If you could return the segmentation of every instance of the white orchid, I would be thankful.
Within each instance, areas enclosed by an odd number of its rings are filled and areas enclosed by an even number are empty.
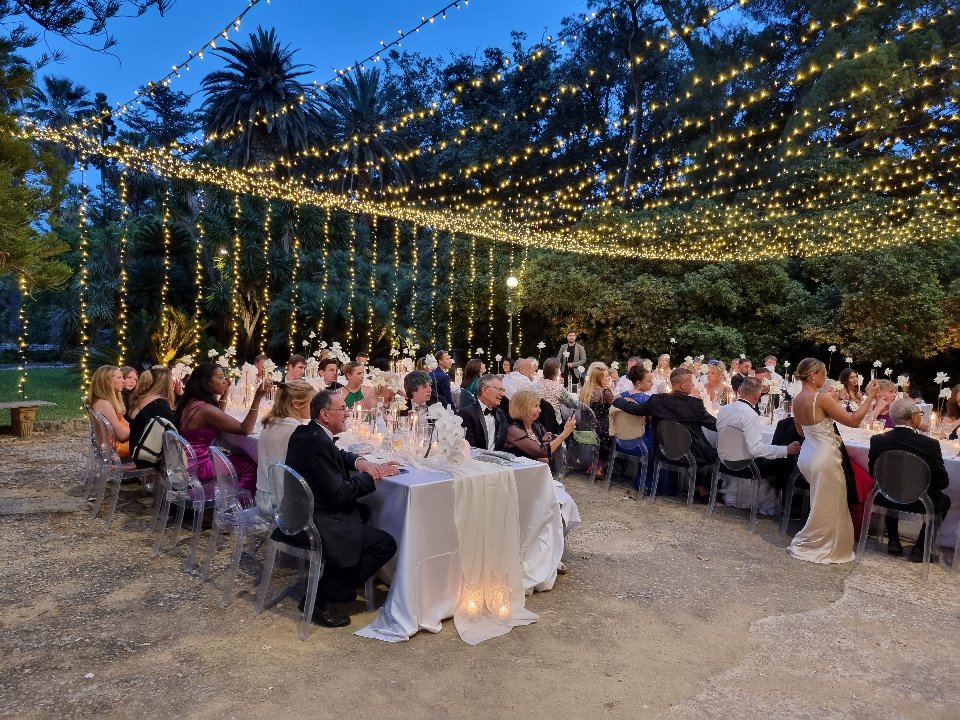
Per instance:
[[[316,350],[312,353],[314,357],[319,359],[322,353],[321,350]]]
[[[390,403],[389,409],[393,412],[399,412],[405,410],[407,407],[407,400],[401,393],[395,394]]]
[[[790,367],[791,363],[790,362],[785,360],[783,363],[783,365],[785,369]]]
[[[502,359],[502,355],[498,354],[497,354],[494,359],[498,362],[500,362]]]
[[[188,354],[183,356],[179,361],[181,363],[185,365],[193,365],[194,360],[192,355]]]
[[[845,358],[845,362],[849,363],[847,364],[852,364],[853,360],[853,358],[848,356],[848,357]]]
[[[412,346],[413,350],[415,351],[420,349],[420,345],[419,344],[415,344],[413,345]]]
[[[410,348],[406,346],[402,349],[403,354],[408,355],[410,354]]]
[[[283,380],[283,376],[280,370],[274,369],[270,375],[271,380],[274,382],[280,382]]]
[[[483,355],[484,353],[484,352],[483,348],[477,348],[475,352],[475,354],[479,355]]]
[[[543,350],[546,346],[546,344],[542,341],[538,343],[536,347],[541,350]]]
[[[939,385],[942,385],[950,381],[950,377],[943,372],[938,372],[934,378],[934,382]]]
[[[316,333],[315,331],[311,331],[308,336],[310,339],[314,339],[316,337]]]
[[[837,348],[835,345],[830,345],[828,348],[828,350],[831,354],[835,352],[836,352]]]
[[[225,356],[219,356],[216,361],[218,365],[219,365],[223,368],[229,368],[229,359]]]
[[[873,363],[873,367],[875,368],[879,368],[883,366],[882,365],[881,361],[877,360],[876,359]]]
[[[225,355],[228,357],[235,357],[237,353],[235,346],[230,345],[224,352],[224,356]]]
[[[950,396],[950,389],[948,388],[942,388],[939,393],[938,398],[948,399]]]
[[[676,343],[676,339],[673,337],[672,336],[669,340],[671,344],[675,344]]]
[[[331,345],[331,350],[336,351],[340,349],[341,345],[339,341],[334,341]]]
[[[829,379],[826,381],[829,386],[838,391],[842,389],[843,385],[837,380]]]
[[[896,382],[898,387],[902,388],[909,383],[909,378],[905,375],[899,375]]]
[[[740,355],[740,359],[742,360],[746,359],[746,357],[745,353],[741,353]]]
[[[308,348],[310,344],[309,341],[310,340],[305,340],[301,343],[304,348]]]
[[[277,366],[271,359],[267,358],[264,362],[264,372],[269,373],[274,370]]]
[[[424,359],[426,368],[431,371],[437,368],[438,364],[436,358],[432,355],[427,354]]]
[[[563,356],[565,359],[569,359],[570,355],[569,351],[565,351],[563,354]]]
[[[893,372],[892,368],[887,367],[884,371],[884,373],[888,378],[892,376],[892,372]]]
[[[213,358],[219,355],[219,352],[215,349],[209,349],[207,355],[208,358]]]
[[[613,361],[610,365],[611,369],[618,370],[619,368],[619,362],[617,361]]]
[[[322,349],[324,349],[328,346],[326,341],[321,341],[319,347]]]
[[[400,351],[396,348],[392,348],[390,351],[390,355],[391,357],[395,357],[399,355]]]

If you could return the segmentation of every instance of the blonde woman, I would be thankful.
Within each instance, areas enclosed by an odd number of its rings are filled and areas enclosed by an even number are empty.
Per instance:
[[[836,422],[851,427],[858,427],[871,403],[866,401],[855,413],[847,413],[838,401],[821,391],[827,380],[826,365],[817,359],[807,358],[799,363],[796,375],[801,380],[803,389],[793,401],[796,427],[804,439],[798,460],[798,468],[810,485],[811,498],[809,515],[804,526],[788,547],[788,551],[794,558],[821,564],[849,562],[853,560],[854,529],[847,503],[846,481],[842,465]],[[871,382],[867,388],[867,399],[872,401],[877,392],[877,383]]]
[[[276,399],[270,411],[263,421],[263,429],[258,440],[258,458],[256,488],[256,506],[264,516],[272,518],[281,499],[275,496],[269,478],[269,469],[273,464],[286,462],[287,448],[290,436],[296,429],[310,420],[310,403],[316,391],[307,381],[301,380],[278,384]]]
[[[603,461],[609,449],[609,411],[614,399],[614,396],[610,387],[608,369],[603,363],[596,362],[591,365],[580,393],[580,401],[590,407],[596,418],[596,430],[600,443],[601,463],[597,474],[604,475]]]
[[[120,368],[110,365],[106,365],[97,369],[92,376],[87,401],[89,406],[103,415],[112,427],[116,443],[116,450],[121,459],[129,459],[130,454],[129,447],[130,430],[128,422],[123,418],[126,410],[121,393],[123,386],[123,378]]]
[[[714,361],[707,366],[706,380],[701,392],[701,396],[704,401],[708,401],[715,407],[719,406],[727,390],[727,379],[726,371],[721,361]]]
[[[669,378],[672,371],[670,364],[670,354],[661,354],[658,358],[656,366],[653,372],[654,392],[663,392],[665,387],[669,386]]]
[[[140,374],[136,390],[132,394],[129,407],[130,427],[130,447],[136,448],[151,420],[157,417],[161,417],[174,424],[175,384],[171,371],[167,366],[156,365]],[[152,463],[136,460],[138,468],[157,467],[160,463]]]

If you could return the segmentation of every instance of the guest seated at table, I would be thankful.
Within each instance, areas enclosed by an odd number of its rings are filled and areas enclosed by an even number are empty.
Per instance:
[[[735,374],[739,373],[740,358],[734,358],[730,360],[729,368],[727,378],[728,384],[731,379]]]
[[[563,422],[561,411],[561,405],[574,409],[578,409],[582,406],[578,398],[571,393],[559,382],[560,370],[560,361],[554,357],[550,357],[544,362],[542,379],[535,385],[534,390],[540,394],[542,398],[550,404],[555,413],[555,421],[558,425]]]
[[[561,432],[555,435],[546,431],[542,425],[537,421],[540,415],[540,396],[532,390],[521,390],[516,393],[510,404],[510,412],[512,420],[507,429],[506,442],[507,451],[532,459],[548,462],[550,458],[563,444],[576,428],[576,420],[572,415],[565,423]]]
[[[727,389],[726,378],[726,371],[721,361],[712,361],[707,368],[706,381],[702,389],[701,396],[705,403],[708,401],[716,408],[723,403]]]
[[[942,439],[951,440],[956,440],[960,431],[960,383],[951,388],[940,424],[939,431],[939,435]]]
[[[602,476],[605,472],[604,463],[609,450],[609,411],[615,397],[609,387],[608,369],[604,363],[595,362],[590,366],[586,380],[581,388],[580,397],[580,402],[589,405],[596,418],[596,431],[600,444],[600,465],[597,471]],[[593,469],[588,467],[588,474]]]
[[[135,368],[128,366],[124,366],[120,368],[123,379],[123,386],[121,393],[125,408],[129,409],[131,397],[137,386],[138,382],[138,374]],[[128,422],[130,418],[128,413],[125,413]]]
[[[110,365],[105,365],[97,369],[92,375],[86,404],[103,415],[112,428],[116,444],[116,452],[121,459],[128,460],[130,456],[129,442],[130,434],[129,424],[124,417],[126,410],[121,393],[123,386],[123,378],[120,368]]]
[[[175,417],[181,436],[191,444],[197,459],[196,474],[201,483],[212,483],[215,479],[214,465],[208,448],[214,443],[221,432],[243,435],[248,435],[255,429],[260,403],[266,392],[263,384],[257,386],[251,405],[242,423],[224,411],[231,384],[220,366],[210,362],[200,364],[195,368],[184,386],[184,392],[178,403]],[[232,452],[228,457],[237,473],[239,487],[246,489],[252,494],[256,492],[257,468],[255,462],[242,453]]]
[[[303,379],[306,368],[306,358],[298,354],[294,354],[289,357],[286,368],[285,381],[299,380]]]
[[[531,378],[534,374],[533,365],[528,358],[520,358],[515,361],[513,365],[513,371],[503,376],[504,395],[509,399],[517,392],[521,390],[533,390],[533,383]]]
[[[877,395],[864,421],[866,427],[876,421],[884,422],[884,427],[888,429],[894,427],[896,423],[890,416],[889,409],[896,397],[897,389],[896,384],[889,380],[883,379],[879,379],[875,381],[877,386]]]
[[[473,358],[466,364],[461,382],[458,409],[462,410],[472,403],[476,402],[479,389],[480,376],[484,374],[486,370],[485,365],[479,358]]]
[[[646,415],[653,418],[655,434],[657,425],[664,420],[673,420],[684,426],[690,433],[692,441],[690,449],[698,465],[696,483],[697,497],[702,503],[708,500],[713,466],[717,458],[716,452],[703,434],[702,429],[716,430],[716,419],[706,411],[701,399],[689,396],[693,383],[692,372],[679,367],[670,374],[671,392],[653,395],[646,402],[638,403],[626,398],[617,398],[613,403],[614,407],[634,415]]]
[[[919,407],[914,401],[905,398],[894,401],[889,410],[896,426],[888,432],[874,435],[870,438],[869,471],[873,476],[876,462],[884,453],[893,450],[902,450],[919,456],[930,468],[930,483],[927,491],[938,519],[941,523],[952,503],[944,493],[950,483],[939,442],[920,433],[919,429],[923,414]],[[903,551],[899,536],[898,517],[886,516],[888,537],[888,554],[900,555]],[[876,497],[877,505],[920,513],[924,512],[923,504],[919,500],[907,506],[892,503],[879,492]],[[925,526],[923,525],[910,554],[911,561],[922,562]]]
[[[416,370],[407,374],[403,379],[404,393],[408,401],[407,407],[397,413],[400,417],[417,414],[426,414],[431,404],[431,398],[433,391],[431,376],[425,372]]]
[[[173,407],[176,403],[175,386],[171,370],[164,365],[156,365],[140,374],[137,388],[132,395],[129,408],[130,424],[130,437],[129,441],[131,449],[136,448],[140,442],[147,427],[154,418],[162,418],[175,426],[175,419]],[[151,463],[141,459],[134,460],[138,468],[143,469],[151,467],[158,468],[162,461]]]
[[[508,419],[499,406],[503,393],[502,378],[491,374],[486,374],[480,377],[478,401],[460,410],[457,414],[463,421],[465,432],[465,438],[471,447],[501,451],[505,448]]]
[[[256,505],[265,517],[272,518],[282,498],[274,495],[268,472],[272,465],[286,462],[289,438],[296,429],[310,420],[310,403],[315,393],[314,389],[306,380],[295,380],[278,384],[275,400],[269,412],[262,422],[263,428],[259,436],[257,448],[258,455],[256,489]]]
[[[631,368],[641,363],[641,358],[638,356],[632,356],[627,360],[625,374],[620,376],[616,383],[612,386],[614,395],[618,397],[622,396],[626,392],[631,392],[634,385],[627,376]]]
[[[429,374],[433,381],[438,400],[447,408],[452,408],[453,401],[449,371],[453,364],[452,358],[448,352],[444,351],[438,351],[435,356],[437,363],[437,367],[432,370]]]
[[[765,515],[777,515],[780,511],[778,492],[779,488],[768,481],[774,477],[774,467],[768,463],[776,459],[799,454],[801,445],[798,441],[785,446],[768,445],[763,441],[760,420],[755,407],[760,398],[761,382],[756,377],[745,379],[740,386],[737,401],[720,408],[716,422],[718,436],[717,451],[721,459],[732,462],[754,459],[761,477],[758,498],[758,513]],[[742,508],[750,508],[753,496],[753,488],[747,483],[744,497],[737,492],[744,484],[734,478],[752,478],[749,468],[737,471],[721,466],[723,482],[720,490],[727,505]]]
[[[347,407],[352,410],[355,404],[364,402],[365,397],[362,387],[364,379],[364,366],[354,361],[343,364],[342,372],[347,383],[343,389],[344,397]]]
[[[338,610],[335,604],[352,602],[356,597],[356,591],[395,554],[397,547],[394,538],[386,532],[366,524],[356,500],[376,491],[376,482],[385,477],[396,475],[400,469],[395,463],[374,464],[357,455],[337,448],[332,437],[345,429],[345,419],[348,409],[341,394],[323,390],[317,393],[309,403],[312,421],[295,429],[289,438],[286,464],[302,475],[313,493],[314,505],[314,521],[321,539],[325,565],[318,584],[313,622],[328,627],[341,627],[349,625],[350,617]],[[286,542],[289,538],[276,529],[274,539]]]
[[[849,412],[855,412],[864,401],[864,395],[860,388],[860,380],[859,376],[853,368],[847,367],[842,370],[837,378],[840,385],[837,395],[842,406]]]
[[[500,367],[501,376],[505,376],[511,372],[512,372],[514,363],[513,359],[509,357],[504,357],[501,361],[501,369]]]
[[[653,374],[649,372],[641,365],[636,365],[629,370],[626,377],[631,381],[632,387],[631,391],[622,393],[619,397],[629,398],[638,403],[646,402],[651,396],[651,392],[653,384]],[[652,423],[647,423],[644,432],[643,441],[648,451],[652,449],[653,443],[653,427]],[[619,451],[630,452],[626,450],[620,449]]]
[[[318,370],[320,371],[326,390],[335,391],[345,387],[337,381],[339,372],[337,362],[332,357],[319,361]]]
[[[751,359],[745,358],[740,358],[736,372],[732,375],[730,383],[733,391],[738,392],[740,385],[746,378],[754,375]]]
[[[661,354],[657,360],[657,364],[653,372],[654,392],[663,392],[669,382],[669,378],[672,371],[669,354]]]

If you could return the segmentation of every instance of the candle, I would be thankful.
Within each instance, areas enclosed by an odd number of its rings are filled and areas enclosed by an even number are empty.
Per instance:
[[[483,600],[484,590],[482,585],[478,583],[464,583],[462,588],[461,605],[461,610],[465,618],[469,621],[475,622],[480,619],[483,611]]]

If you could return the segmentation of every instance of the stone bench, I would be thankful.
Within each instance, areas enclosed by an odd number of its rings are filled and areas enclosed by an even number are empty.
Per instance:
[[[11,413],[11,428],[14,435],[21,437],[27,437],[32,434],[38,409],[44,406],[53,406],[57,404],[48,401],[36,400],[22,400],[24,401],[0,402],[0,410],[9,409]]]

